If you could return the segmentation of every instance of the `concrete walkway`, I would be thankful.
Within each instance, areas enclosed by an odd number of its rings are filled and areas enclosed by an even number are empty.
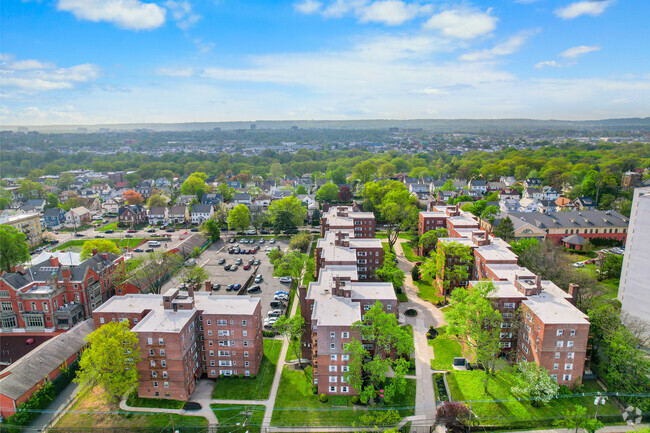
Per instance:
[[[70,383],[52,402],[49,406],[47,410],[41,412],[41,413],[29,426],[28,430],[37,432],[46,431],[55,424],[58,420],[76,400],[79,388],[78,384],[74,383]]]

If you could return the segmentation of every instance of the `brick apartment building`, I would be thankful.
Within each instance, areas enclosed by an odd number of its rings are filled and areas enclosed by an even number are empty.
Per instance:
[[[585,367],[585,363],[589,361],[588,347],[589,322],[587,316],[575,307],[578,291],[577,285],[570,285],[569,294],[550,281],[544,281],[528,269],[518,265],[518,256],[512,252],[510,245],[501,239],[489,236],[484,230],[470,228],[467,221],[474,219],[463,211],[460,216],[450,217],[448,221],[449,238],[442,238],[438,242],[458,242],[471,248],[473,259],[471,280],[458,285],[468,284],[470,290],[478,284],[489,280],[496,288],[490,295],[494,306],[502,315],[500,335],[500,344],[503,355],[509,354],[518,359],[537,363],[547,369],[560,385],[572,386],[580,384]]]
[[[140,380],[138,394],[142,397],[165,398],[183,400],[188,400],[195,388],[198,379],[204,374],[211,378],[236,375],[252,376],[257,374],[263,355],[262,319],[260,299],[244,296],[213,296],[205,292],[195,292],[191,289],[186,293],[173,288],[161,295],[133,294],[115,297],[93,312],[93,316],[96,328],[110,321],[129,321],[132,331],[138,334],[141,361],[137,364]]]
[[[315,251],[315,276],[319,274],[320,269],[326,266],[341,265],[349,265],[356,266],[359,280],[374,280],[376,270],[383,266],[384,256],[384,251],[380,240],[368,238],[354,238],[353,231],[349,230],[331,230],[326,232],[324,237],[319,239]]]
[[[335,206],[328,209],[322,216],[321,233],[321,237],[325,237],[326,232],[332,230],[352,230],[355,238],[374,238],[375,234],[375,218],[373,212],[355,212],[351,206]]]
[[[82,262],[73,259],[62,263],[63,258],[55,254],[48,254],[49,258],[29,268],[17,267],[14,272],[3,274],[0,278],[0,316],[2,332],[38,332],[70,329],[76,324],[91,316],[92,311],[113,296],[115,292],[112,277],[119,263],[123,261],[123,257],[110,253],[98,253]]]
[[[376,269],[382,266],[384,257],[381,241],[374,238],[375,222],[373,213],[353,211],[351,207],[331,207],[323,216],[322,229],[322,238],[318,241],[315,255],[317,280],[299,288],[300,293],[301,313],[305,321],[305,331],[301,340],[302,357],[312,360],[313,384],[318,387],[318,393],[337,395],[353,395],[358,393],[345,382],[344,376],[348,369],[349,359],[343,348],[353,339],[361,337],[352,333],[352,325],[363,318],[364,311],[368,310],[378,301],[382,303],[384,311],[398,315],[398,303],[392,283],[372,282]],[[372,347],[367,346],[367,350],[373,351]]]
[[[141,205],[130,205],[121,207],[118,211],[118,221],[123,224],[134,225],[143,224],[148,222],[147,211],[145,207]]]

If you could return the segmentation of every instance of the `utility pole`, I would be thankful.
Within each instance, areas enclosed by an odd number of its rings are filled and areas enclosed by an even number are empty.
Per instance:
[[[468,432],[469,433],[471,433],[472,415],[472,401],[470,401],[469,412]]]
[[[175,429],[173,417],[171,413],[169,414],[170,416],[170,420],[172,428],[172,432],[175,432]]]

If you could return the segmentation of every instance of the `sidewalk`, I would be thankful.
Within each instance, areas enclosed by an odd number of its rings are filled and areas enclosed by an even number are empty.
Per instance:
[[[76,399],[79,387],[76,383],[71,383],[52,401],[47,410],[43,411],[29,426],[29,430],[39,432],[49,428],[57,421],[60,414]]]

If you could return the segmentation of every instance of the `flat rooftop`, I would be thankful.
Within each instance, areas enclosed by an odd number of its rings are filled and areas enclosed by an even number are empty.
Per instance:
[[[517,264],[518,256],[510,250],[500,245],[494,244],[489,244],[475,248],[475,254],[479,254],[487,261],[511,261]]]
[[[424,211],[419,213],[425,218],[436,218],[447,217],[446,211],[442,210],[444,211]]]
[[[494,285],[495,289],[488,297],[491,298],[517,298],[524,299],[527,297],[517,289],[512,282],[508,281],[489,281]],[[474,286],[481,283],[483,281],[471,281],[472,286]]]
[[[538,295],[533,295],[522,301],[544,324],[583,324],[588,325],[587,316],[563,297],[554,296],[551,292],[543,291]]]

